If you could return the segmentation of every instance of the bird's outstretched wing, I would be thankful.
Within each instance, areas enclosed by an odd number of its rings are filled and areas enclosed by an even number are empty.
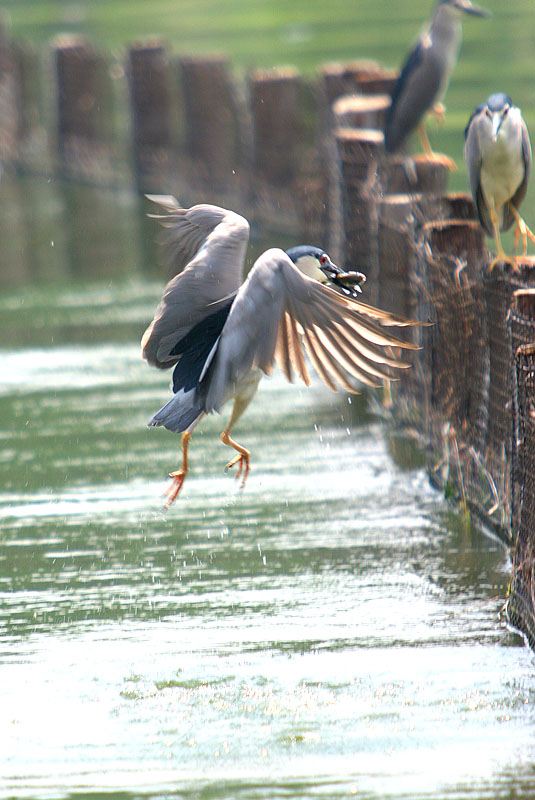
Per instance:
[[[388,152],[394,153],[400,148],[407,137],[418,125],[424,115],[431,107],[438,98],[442,88],[442,73],[439,65],[436,61],[424,36],[414,47],[407,59],[392,92],[391,105],[388,111],[385,127],[385,147]]]
[[[479,131],[480,115],[485,106],[481,104],[473,113],[465,130],[465,141],[464,152],[468,173],[469,181],[471,192],[477,211],[480,223],[483,228],[489,236],[493,236],[493,230],[489,212],[482,188],[481,183],[481,169],[482,159],[479,135]]]
[[[162,207],[166,213],[152,216],[161,222],[165,230],[163,237],[175,276],[167,284],[153,320],[142,339],[142,356],[151,364],[160,368],[172,367],[181,357],[181,342],[193,328],[215,313],[234,296],[240,286],[249,234],[249,225],[246,219],[231,211],[209,204],[196,205],[188,209],[181,209],[174,197],[167,196],[148,196]]]
[[[288,380],[293,381],[293,370],[308,385],[310,381],[304,357],[303,346],[320,377],[329,388],[335,390],[339,387],[355,393],[355,388],[350,379],[354,378],[372,386],[378,386],[383,378],[392,378],[394,369],[409,366],[395,358],[390,348],[418,349],[415,345],[400,341],[385,330],[383,326],[405,326],[417,324],[346,297],[301,273],[282,250],[272,248],[259,257],[237,295],[222,332],[212,366],[205,406],[207,412],[218,410],[230,398],[237,383],[255,366],[269,375],[276,360]]]

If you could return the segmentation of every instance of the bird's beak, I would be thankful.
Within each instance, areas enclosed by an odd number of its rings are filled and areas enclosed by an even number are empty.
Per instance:
[[[499,131],[504,119],[504,117],[501,113],[497,112],[492,115],[492,137],[496,142]]]
[[[366,283],[366,276],[362,273],[355,271],[346,271],[340,268],[330,260],[321,266],[321,270],[325,274],[326,278],[336,286],[346,290],[348,294],[362,293],[361,284]]]
[[[468,14],[485,18],[488,18],[492,16],[491,12],[470,2],[470,0],[458,0],[455,4],[459,9]]]

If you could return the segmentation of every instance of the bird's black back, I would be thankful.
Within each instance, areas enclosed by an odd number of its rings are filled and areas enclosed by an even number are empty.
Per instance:
[[[224,326],[234,300],[233,298],[211,315],[205,318],[191,329],[174,347],[169,355],[182,356],[174,368],[173,377],[173,392],[177,393],[182,389],[187,392],[197,386],[206,361]]]

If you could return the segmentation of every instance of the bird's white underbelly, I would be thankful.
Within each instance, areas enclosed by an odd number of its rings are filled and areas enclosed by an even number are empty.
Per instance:
[[[483,157],[481,169],[481,185],[487,200],[493,199],[498,214],[500,214],[504,204],[515,194],[524,177],[524,167],[521,152],[512,152],[510,148],[503,143],[498,141]]]

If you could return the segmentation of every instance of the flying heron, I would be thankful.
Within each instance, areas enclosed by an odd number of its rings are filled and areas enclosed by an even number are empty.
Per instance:
[[[205,203],[184,210],[172,196],[147,196],[162,207],[164,213],[151,215],[164,226],[164,240],[175,276],[168,283],[154,317],[142,339],[142,357],[161,370],[173,367],[173,396],[151,419],[148,426],[163,426],[182,435],[182,466],[170,474],[172,482],[167,490],[166,509],[178,497],[188,470],[188,449],[192,432],[206,414],[219,411],[227,401],[233,400],[233,408],[220,440],[237,452],[226,467],[238,465],[237,476],[244,486],[249,470],[250,452],[231,438],[231,429],[251,402],[263,374],[271,374],[275,361],[290,382],[295,372],[308,387],[310,380],[304,357],[303,346],[320,378],[331,389],[357,393],[352,378],[372,387],[392,378],[397,369],[410,366],[395,355],[391,348],[417,349],[415,345],[400,340],[383,328],[418,324],[355,300],[365,276],[357,272],[344,272],[320,248],[302,246],[286,251],[271,248],[258,257],[243,284],[242,275],[249,235],[248,221],[235,212]]]
[[[515,251],[521,236],[523,243],[523,256],[527,251],[527,240],[535,241],[535,236],[520,215],[518,209],[525,196],[531,167],[532,155],[528,130],[519,108],[513,105],[511,98],[502,92],[490,96],[486,102],[477,107],[471,116],[465,131],[465,156],[471,190],[481,225],[488,235],[495,238],[497,246],[497,255],[490,265],[491,270],[497,262],[506,261],[516,267],[515,260],[504,253],[499,231],[508,231],[516,221],[515,236]]]
[[[439,101],[446,92],[452,72],[458,59],[462,36],[462,17],[466,14],[487,18],[490,13],[466,0],[439,0],[429,25],[408,55],[392,93],[391,102],[385,125],[385,150],[390,153],[397,152],[411,133],[418,128],[424,152],[428,157],[445,164],[449,169],[457,169],[454,161],[446,156],[433,152],[426,133],[424,119],[425,114],[430,111],[443,121],[445,109]]]

